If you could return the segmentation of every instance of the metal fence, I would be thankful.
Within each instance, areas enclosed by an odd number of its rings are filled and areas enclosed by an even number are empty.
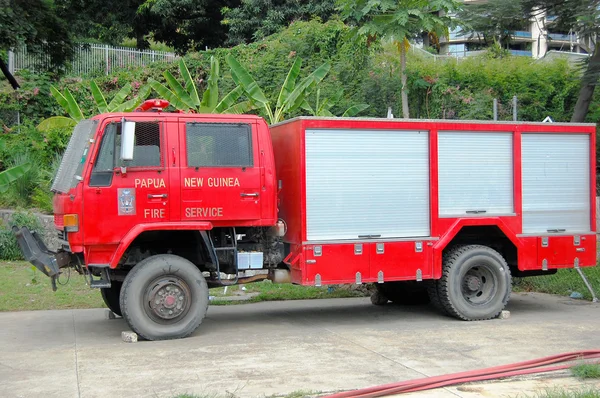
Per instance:
[[[21,123],[21,116],[19,110],[5,109],[0,109],[0,134],[15,129],[19,131]]]
[[[144,66],[154,62],[172,62],[179,58],[174,53],[150,50],[139,50],[123,47],[118,47],[100,44],[96,44],[80,43],[74,50],[74,56],[72,62],[67,67],[68,72],[75,75],[102,74],[109,75],[112,71],[132,66]],[[46,54],[32,54],[28,53],[26,48],[21,48],[16,51],[9,54],[9,68],[13,74],[17,70],[27,69],[33,72],[45,71],[52,68],[50,57]]]

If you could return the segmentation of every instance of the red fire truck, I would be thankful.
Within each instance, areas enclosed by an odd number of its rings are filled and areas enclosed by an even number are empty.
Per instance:
[[[13,227],[26,258],[55,281],[63,268],[72,267],[88,276],[91,287],[99,288],[109,309],[123,316],[133,330],[147,340],[187,337],[199,326],[207,310],[210,287],[246,283],[263,279],[312,286],[373,283],[377,288],[373,303],[402,302],[426,291],[433,304],[447,314],[463,320],[483,320],[497,317],[509,300],[512,276],[550,275],[558,269],[596,265],[595,202],[595,126],[587,124],[332,118],[296,118],[269,127],[260,117],[245,115],[163,113],[168,102],[150,99],[139,112],[102,114],[77,124],[53,184],[55,223],[62,247],[56,252],[49,251],[38,236],[25,228]]]

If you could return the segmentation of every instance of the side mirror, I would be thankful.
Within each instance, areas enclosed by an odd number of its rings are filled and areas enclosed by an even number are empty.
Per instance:
[[[120,156],[121,160],[129,161],[133,159],[134,146],[135,134],[135,127],[136,123],[132,121],[127,121],[123,118],[121,129],[121,152]]]

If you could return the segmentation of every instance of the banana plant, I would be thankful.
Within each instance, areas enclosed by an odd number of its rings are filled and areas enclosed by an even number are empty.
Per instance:
[[[324,63],[303,80],[297,83],[298,77],[300,73],[302,61],[300,58],[296,58],[288,73],[278,96],[274,108],[271,104],[260,87],[247,70],[232,56],[228,55],[226,60],[230,67],[233,80],[239,86],[243,88],[245,94],[255,106],[263,111],[269,124],[274,124],[283,120],[285,116],[299,109],[306,100],[308,96],[324,78],[331,68],[330,64]]]
[[[20,178],[31,169],[31,164],[28,162],[12,167],[0,172],[0,192],[6,192],[8,189],[10,184]],[[1,147],[0,149],[4,149],[4,143],[0,142]]]
[[[227,94],[223,99],[219,101],[219,90],[218,85],[220,77],[220,68],[218,60],[211,56],[210,63],[210,70],[206,88],[203,93],[201,100],[195,83],[184,60],[179,60],[179,68],[183,83],[178,82],[176,78],[168,71],[163,72],[167,86],[151,78],[147,79],[149,84],[160,96],[168,101],[175,109],[183,111],[191,111],[199,113],[232,113],[236,114],[245,113],[253,109],[253,104],[249,101],[237,102],[244,92],[241,87],[237,87]]]
[[[51,94],[70,117],[60,116],[54,116],[43,120],[38,126],[38,130],[43,131],[59,128],[73,128],[77,123],[85,118],[77,102],[66,87],[63,94],[58,89],[51,85],[50,90]]]
[[[118,112],[128,112],[132,111],[140,105],[150,94],[150,87],[146,85],[141,87],[136,97],[128,101],[125,100],[132,90],[132,86],[128,83],[120,89],[110,102],[111,103],[107,103],[104,95],[94,80],[90,81],[90,89],[99,113]],[[45,119],[36,127],[41,131],[47,131],[52,129],[61,128],[69,129],[74,127],[77,123],[85,118],[84,114],[68,88],[62,93],[52,85],[50,89],[52,95],[70,117],[56,116]]]
[[[107,104],[105,97],[95,81],[90,81],[90,88],[98,109],[99,113],[126,112],[131,112],[136,108],[149,96],[151,88],[147,84],[141,87],[136,97],[128,101],[125,101],[126,97],[132,92],[132,86],[128,83],[120,89],[110,102]]]
[[[8,190],[10,183],[11,183],[17,180],[21,177],[31,169],[31,163],[26,163],[16,166],[15,166],[0,172],[0,192],[5,192]]]
[[[340,90],[335,93],[333,97],[320,100],[320,89],[317,89],[316,94],[316,100],[314,109],[306,100],[302,105],[302,108],[308,112],[313,116],[321,116],[332,117],[336,116],[330,111],[340,100],[343,94],[343,90]],[[367,104],[359,104],[349,107],[342,115],[342,117],[352,117],[370,106]]]

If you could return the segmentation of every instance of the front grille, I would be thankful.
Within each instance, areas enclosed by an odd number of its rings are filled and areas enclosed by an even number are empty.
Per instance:
[[[59,230],[57,230],[57,235],[58,239],[63,241],[67,241],[67,232],[61,229]]]

